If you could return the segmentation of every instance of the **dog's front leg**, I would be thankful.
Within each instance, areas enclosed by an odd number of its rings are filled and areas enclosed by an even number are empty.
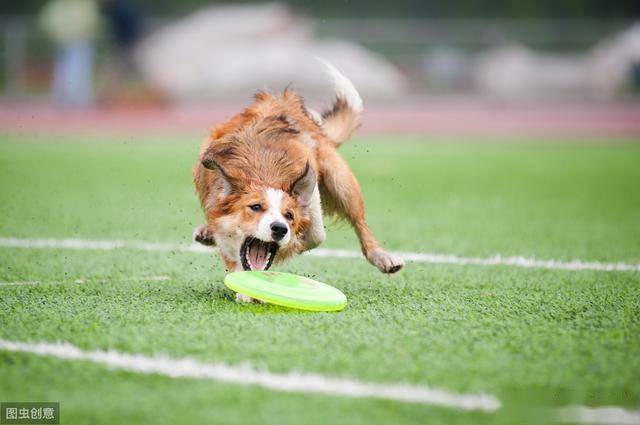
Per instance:
[[[321,200],[318,186],[316,185],[312,194],[309,209],[311,224],[309,228],[304,235],[304,251],[310,250],[317,247],[324,242],[326,236],[323,219]]]
[[[249,303],[258,302],[258,300],[253,299],[253,298],[246,295],[240,293],[236,293],[235,296],[237,302],[242,303]]]
[[[194,240],[199,243],[206,246],[213,246],[216,244],[214,235],[213,231],[207,224],[198,226],[194,231],[193,236]]]
[[[239,262],[232,260],[228,258],[221,252],[221,257],[224,263],[225,263],[225,267],[228,272],[235,271],[243,271],[243,269]],[[251,303],[255,302],[259,303],[263,303],[263,301],[257,300],[249,296],[236,292],[235,297],[236,301],[240,303]]]

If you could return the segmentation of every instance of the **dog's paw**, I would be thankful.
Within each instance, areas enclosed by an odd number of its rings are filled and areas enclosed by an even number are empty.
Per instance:
[[[264,301],[262,301],[240,293],[236,293],[236,302],[241,303],[255,303],[264,304]]]
[[[367,257],[368,261],[373,265],[377,267],[381,272],[386,273],[395,273],[399,271],[405,264],[403,260],[397,256],[380,249],[372,252]]]
[[[236,293],[235,297],[237,302],[242,303],[251,303],[255,300],[253,298],[246,295],[240,293]]]
[[[193,239],[197,242],[201,243],[202,245],[209,246],[215,246],[215,239],[213,233],[210,228],[206,225],[201,225],[196,228],[193,235]]]

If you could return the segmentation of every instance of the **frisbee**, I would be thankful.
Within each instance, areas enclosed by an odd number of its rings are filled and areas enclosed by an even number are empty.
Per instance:
[[[224,280],[226,286],[237,292],[265,302],[287,307],[312,311],[341,311],[347,304],[346,296],[339,290],[331,286],[309,278],[288,273],[265,271],[241,271],[228,274]]]

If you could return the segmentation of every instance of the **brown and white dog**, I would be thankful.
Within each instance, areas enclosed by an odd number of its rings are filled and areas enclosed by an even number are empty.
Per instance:
[[[337,150],[360,125],[363,108],[362,99],[350,81],[329,63],[323,61],[335,83],[337,97],[331,109],[321,115],[305,107],[299,95],[288,89],[280,96],[260,91],[255,97],[255,102],[241,113],[214,127],[201,148],[199,157],[193,171],[193,178],[206,218],[206,224],[196,228],[194,239],[205,245],[216,245],[228,270],[263,270],[292,256],[316,247],[324,241],[323,211],[347,219],[357,233],[364,256],[383,273],[395,273],[403,267],[403,261],[382,248],[365,221],[364,201],[357,180]],[[238,300],[251,301],[248,297],[237,294]]]

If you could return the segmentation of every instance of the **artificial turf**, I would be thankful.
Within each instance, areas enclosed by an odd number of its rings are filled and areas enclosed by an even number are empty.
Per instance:
[[[207,362],[248,363],[277,372],[296,370],[377,382],[424,384],[457,392],[485,392],[498,397],[504,406],[495,413],[471,413],[427,405],[303,394],[285,394],[252,387],[113,371],[98,365],[0,351],[0,401],[60,401],[63,423],[401,423],[542,423],[550,421],[547,408],[572,404],[638,406],[640,398],[640,273],[551,270],[410,263],[398,276],[383,276],[363,260],[301,257],[277,269],[311,276],[342,289],[350,305],[342,313],[302,313],[273,306],[236,304],[222,282],[224,271],[215,256],[184,252],[96,251],[0,248],[0,282],[41,281],[38,285],[0,285],[0,339],[20,341],[66,341],[88,350],[114,348],[122,352],[190,357]],[[364,190],[371,227],[389,249],[479,256],[516,255],[563,260],[640,262],[640,147],[629,140],[587,144],[532,140],[521,143],[443,143],[428,139],[359,138],[342,147]],[[203,221],[189,177],[199,141],[162,138],[79,138],[4,136],[0,138],[0,237],[116,239],[188,243],[194,227]],[[340,223],[330,226],[325,247],[358,248],[350,227]],[[169,275],[169,281],[131,281],[131,277]]]

